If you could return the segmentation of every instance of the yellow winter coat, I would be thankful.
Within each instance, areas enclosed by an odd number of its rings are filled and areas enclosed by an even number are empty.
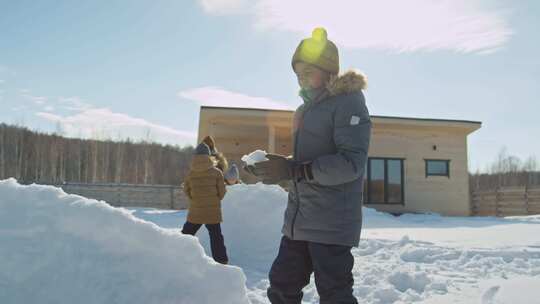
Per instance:
[[[192,160],[191,169],[184,182],[184,191],[190,200],[187,221],[196,224],[216,224],[222,222],[221,201],[224,197],[226,192],[223,173],[218,168],[214,167],[214,163],[210,156],[204,155],[194,155]]]

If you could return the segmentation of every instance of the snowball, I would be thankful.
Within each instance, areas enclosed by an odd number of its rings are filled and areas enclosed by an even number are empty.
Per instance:
[[[267,160],[266,155],[267,154],[265,151],[261,150],[257,150],[247,155],[242,156],[241,160],[245,162],[247,166],[248,165],[253,165],[253,164]]]

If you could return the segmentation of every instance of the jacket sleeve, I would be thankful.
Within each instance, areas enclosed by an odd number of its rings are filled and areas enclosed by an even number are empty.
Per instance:
[[[187,176],[183,184],[183,190],[187,197],[191,199],[192,199],[191,192],[191,186],[189,178],[189,176]]]
[[[219,199],[222,200],[224,197],[226,192],[225,183],[224,177],[222,172],[219,169],[218,172],[216,180],[217,191]]]
[[[347,183],[363,177],[367,161],[371,130],[372,125],[362,92],[360,93],[346,96],[344,100],[339,100],[336,110],[333,115],[334,126],[333,133],[333,138],[338,153],[319,157],[313,161],[312,165],[313,181],[322,185],[335,185]]]

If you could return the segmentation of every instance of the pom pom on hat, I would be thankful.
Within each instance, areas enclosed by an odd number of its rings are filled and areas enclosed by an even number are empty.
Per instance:
[[[325,29],[321,27],[317,27],[312,32],[311,38],[303,39],[296,49],[292,59],[292,66],[294,71],[295,62],[304,62],[315,66],[331,74],[336,75],[339,73],[339,56],[337,46],[330,40],[328,40],[328,35]]]
[[[312,32],[312,39],[316,40],[317,41],[322,41],[326,42],[327,40],[327,33],[325,29],[321,27],[317,27],[319,28],[315,28]]]

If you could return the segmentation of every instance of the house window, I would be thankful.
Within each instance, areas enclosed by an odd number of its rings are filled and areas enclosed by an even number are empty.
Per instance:
[[[449,170],[449,164],[450,160],[439,160],[427,159],[425,160],[426,170],[426,177],[431,176],[443,176],[450,177]]]
[[[403,159],[385,158],[368,158],[368,170],[364,184],[364,203],[369,204],[404,204],[404,180]]]

